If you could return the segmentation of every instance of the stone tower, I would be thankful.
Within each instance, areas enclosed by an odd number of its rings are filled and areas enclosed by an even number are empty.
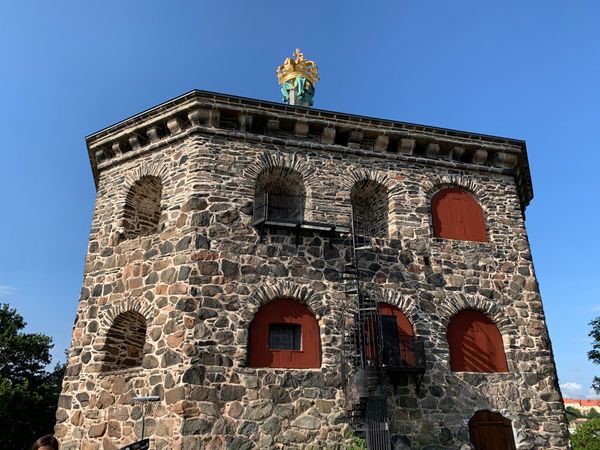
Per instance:
[[[118,449],[141,439],[142,425],[153,449],[343,449],[357,436],[366,436],[370,449],[416,449],[503,448],[552,450],[568,448],[561,396],[524,222],[524,212],[533,195],[524,141],[198,91],[192,91],[89,136],[87,142],[97,195],[82,288],[55,429],[63,449]],[[301,105],[311,104],[315,79],[300,94]],[[157,403],[134,403],[133,397],[158,396]]]

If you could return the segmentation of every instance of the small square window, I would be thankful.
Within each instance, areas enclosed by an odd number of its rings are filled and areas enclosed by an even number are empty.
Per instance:
[[[295,324],[269,324],[269,348],[277,350],[301,350],[301,325]]]

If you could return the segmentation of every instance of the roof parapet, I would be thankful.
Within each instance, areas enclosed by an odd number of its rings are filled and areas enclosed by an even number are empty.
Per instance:
[[[533,192],[525,142],[520,140],[381,119],[263,101],[204,91],[194,90],[88,136],[86,141],[95,181],[97,186],[100,171],[140,154],[149,152],[194,133],[221,135],[282,145],[344,153],[358,153],[362,156],[406,160],[406,161],[515,175],[523,211],[533,197]]]

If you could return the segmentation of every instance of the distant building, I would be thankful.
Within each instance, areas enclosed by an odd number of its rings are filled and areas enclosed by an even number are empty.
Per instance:
[[[194,90],[86,137],[97,193],[82,290],[55,427],[62,449],[116,449],[148,436],[153,449],[344,449],[354,434],[365,436],[370,449],[567,449],[568,439],[562,399],[524,221],[524,211],[533,195],[525,142],[518,140],[310,108],[318,78],[315,66],[297,51],[277,72],[287,105]],[[135,396],[158,396],[155,403],[131,403]]]
[[[595,409],[600,414],[600,400],[575,399],[568,398],[564,398],[563,400],[566,408],[570,406],[576,408],[584,414],[589,413],[591,409]]]
[[[582,415],[586,415],[590,413],[593,408],[596,412],[600,413],[600,400],[575,399],[565,398],[563,399],[565,407],[571,407],[577,409]],[[574,433],[580,425],[588,421],[590,418],[584,417],[570,420],[568,429],[570,433]]]

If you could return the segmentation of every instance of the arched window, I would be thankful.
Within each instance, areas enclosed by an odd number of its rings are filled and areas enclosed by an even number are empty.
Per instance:
[[[511,421],[499,414],[488,411],[477,411],[469,421],[469,433],[471,442],[477,450],[516,450]]]
[[[482,242],[486,242],[487,240],[485,221],[482,208],[472,195],[465,191],[454,188],[448,188],[440,191],[433,196],[431,203],[431,208],[434,236],[447,239]]]
[[[351,199],[355,233],[360,235],[384,238],[388,236],[388,193],[387,189],[383,184],[370,180],[363,180],[356,183],[353,187],[351,193]]]
[[[146,319],[140,313],[132,311],[128,311],[120,314],[116,317],[107,334],[105,344],[103,350],[103,358],[101,371],[109,371],[137,367],[142,365],[143,351],[146,338]]]
[[[381,318],[382,334],[383,338],[382,357],[384,366],[401,367],[412,367],[415,365],[414,342],[414,335],[412,325],[406,316],[397,308],[389,304],[383,303],[379,303],[378,309]]]
[[[255,187],[254,220],[255,224],[266,221],[288,223],[300,223],[304,220],[304,215],[306,195],[303,179],[300,173],[292,169],[280,167],[272,167],[262,171],[257,178]]]
[[[450,352],[450,362],[451,370],[456,371],[479,372],[507,372],[508,368],[501,334],[495,324],[487,317],[481,313],[470,310],[464,310],[455,315],[451,320],[448,327],[448,340]]]
[[[279,299],[261,307],[256,314],[250,326],[250,366],[255,367],[288,368],[302,369],[311,368],[319,368],[321,364],[319,327],[315,317],[306,307],[291,299]]]
[[[126,238],[130,239],[139,236],[149,235],[157,232],[161,214],[161,205],[162,185],[160,179],[154,176],[144,176],[133,184],[129,190],[126,199],[124,211],[124,219],[123,224],[125,231]]]

